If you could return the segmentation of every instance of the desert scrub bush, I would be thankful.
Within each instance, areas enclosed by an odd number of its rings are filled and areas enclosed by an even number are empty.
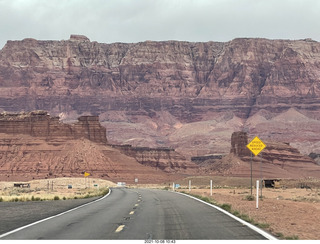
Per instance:
[[[287,240],[299,240],[299,237],[297,235],[289,236],[284,236],[283,233],[279,232],[275,233],[275,236],[278,238],[284,240],[282,239]]]
[[[0,202],[3,202],[3,198],[1,196],[0,198]]]
[[[207,197],[200,196],[200,199],[208,203],[211,203],[209,198]]]
[[[238,217],[242,216],[241,215],[239,211],[235,210],[231,213],[234,215]]]
[[[231,205],[229,204],[225,204],[225,203],[220,206],[220,207],[225,210],[229,212],[231,212]]]
[[[246,197],[245,195],[245,200],[252,201],[256,200],[254,199],[256,198],[252,195],[247,195]]]
[[[299,240],[299,237],[296,235],[292,235],[294,236],[286,236],[285,239],[288,240]]]
[[[10,200],[13,202],[18,202],[19,200],[19,198],[17,197]]]
[[[244,214],[240,214],[238,217],[245,221],[249,223],[253,223],[252,224],[254,223],[253,219],[248,216],[249,215]]]
[[[60,199],[59,196],[54,196],[53,200],[59,200]]]
[[[104,189],[102,191],[102,195],[105,195],[109,193],[109,188]]]
[[[259,227],[259,228],[266,229],[270,227],[270,224],[266,223],[256,223],[255,225]]]
[[[41,201],[41,198],[40,197],[36,197],[32,196],[31,199],[31,201]]]

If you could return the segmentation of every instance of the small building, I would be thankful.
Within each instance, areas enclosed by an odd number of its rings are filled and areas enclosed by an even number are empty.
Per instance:
[[[30,183],[14,183],[14,187],[21,188],[30,188]]]
[[[263,182],[264,182],[264,186],[267,188],[280,188],[281,186],[280,181],[282,180],[278,179],[264,179]]]

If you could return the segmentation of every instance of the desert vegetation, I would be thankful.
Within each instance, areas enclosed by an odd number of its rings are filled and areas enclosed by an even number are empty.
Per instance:
[[[14,182],[0,182],[0,202],[7,202],[30,201],[37,201],[60,200],[77,199],[95,197],[104,195],[108,193],[109,187],[115,185],[111,182],[97,179],[71,178],[56,178],[58,179],[46,180],[40,180],[30,181],[30,188],[14,187]]]

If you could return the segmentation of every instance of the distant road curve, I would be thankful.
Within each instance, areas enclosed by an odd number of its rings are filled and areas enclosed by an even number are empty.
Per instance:
[[[214,240],[225,239],[229,240],[270,239],[276,239],[264,231],[243,222],[240,222],[232,217],[222,212],[217,208],[193,198],[185,195],[162,190],[150,189],[138,189],[112,188],[108,195],[94,202],[85,205],[31,224],[13,231],[0,235],[0,239],[40,239],[49,240],[53,239],[76,240],[83,240],[87,239],[94,240],[157,240],[161,239],[170,240]]]

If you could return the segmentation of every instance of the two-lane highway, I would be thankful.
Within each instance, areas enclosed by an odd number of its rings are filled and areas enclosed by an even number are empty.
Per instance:
[[[109,196],[85,206],[27,227],[9,234],[5,234],[0,237],[3,239],[43,239],[47,240],[54,239],[71,239],[75,240],[79,239],[126,240],[169,239],[180,240],[178,239],[188,240],[192,239],[201,240],[228,239],[228,240],[245,239],[266,239],[265,237],[239,222],[208,205],[183,195],[167,191],[151,189],[136,189],[114,188]]]

